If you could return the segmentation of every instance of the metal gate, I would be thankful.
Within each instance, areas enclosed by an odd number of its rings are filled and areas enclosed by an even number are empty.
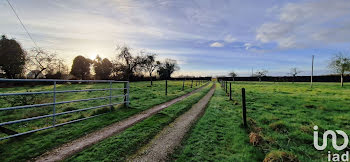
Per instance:
[[[56,123],[56,117],[67,114],[79,112],[101,108],[106,107],[111,107],[115,105],[123,104],[128,107],[129,105],[129,81],[96,80],[62,80],[40,79],[0,79],[0,83],[5,84],[15,84],[21,82],[30,82],[34,84],[38,84],[38,82],[46,82],[42,84],[49,84],[53,85],[53,89],[48,91],[28,92],[6,93],[0,93],[0,97],[27,95],[49,94],[53,95],[51,103],[44,103],[36,104],[5,107],[0,106],[0,115],[5,114],[1,112],[7,111],[23,109],[27,109],[40,107],[47,106],[52,106],[52,113],[46,115],[36,116],[28,118],[24,118],[0,123],[0,131],[8,136],[1,136],[0,141],[6,139],[39,131],[68,124],[84,120],[98,116],[103,114],[99,114],[77,119],[61,123]],[[5,126],[18,123],[41,119],[44,118],[52,118],[52,123],[48,126],[19,133],[10,129],[3,127]],[[109,95],[96,97],[92,98],[87,98],[75,100],[61,101],[57,102],[57,94],[68,93],[93,92],[95,91],[105,91],[109,92]],[[92,101],[94,100],[108,100],[108,104],[82,108],[79,109],[61,112],[56,112],[56,105],[66,104],[70,103]],[[87,83],[101,83],[105,85],[109,88],[84,89],[74,90],[57,90],[57,85],[64,85],[68,83],[77,83],[82,84]],[[118,95],[112,95],[112,92],[116,90],[123,90],[122,94]],[[125,84],[120,88],[112,88],[112,84],[121,84]],[[123,98],[121,102],[113,103],[113,98]],[[13,112],[16,113],[16,111]]]

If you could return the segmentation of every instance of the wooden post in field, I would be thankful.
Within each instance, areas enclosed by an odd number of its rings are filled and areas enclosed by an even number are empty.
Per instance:
[[[229,88],[230,86],[230,92],[229,95],[231,101],[232,99],[232,91],[231,82]]]
[[[314,67],[313,69],[314,61],[314,55],[312,55],[312,66],[311,79],[311,85],[310,85],[312,89],[313,83],[313,73]]]
[[[165,94],[167,97],[167,90],[168,86],[167,88],[168,84],[167,86],[167,79],[165,82]]]
[[[242,88],[242,110],[243,124],[245,128],[247,127],[246,114],[246,103],[245,92],[245,88]]]
[[[191,89],[193,86],[193,79],[191,82]]]
[[[127,93],[127,82],[124,82],[124,106],[127,106],[127,95],[126,97]],[[111,95],[111,94],[110,93],[110,95]]]
[[[183,80],[182,89],[183,91],[185,88],[185,80]]]
[[[225,90],[227,95],[227,87],[228,89],[227,85],[227,81],[225,81]]]
[[[195,85],[197,88],[197,83],[198,81],[196,79],[196,85]]]

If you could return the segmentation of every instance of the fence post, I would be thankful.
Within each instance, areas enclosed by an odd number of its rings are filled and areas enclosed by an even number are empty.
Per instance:
[[[191,82],[191,89],[193,86],[193,79]]]
[[[167,88],[168,84],[167,86],[167,80],[165,80],[165,94],[167,97]]]
[[[112,83],[110,80],[110,90],[109,101],[110,107],[112,110]]]
[[[227,85],[227,81],[225,81],[225,85],[226,95],[227,93],[227,89],[228,89]]]
[[[124,106],[127,107],[127,101],[128,101],[127,96],[127,92],[128,90],[127,89],[128,85],[127,87],[127,82],[124,82]]]
[[[246,103],[245,92],[245,88],[242,88],[242,108],[243,118],[243,122],[245,129],[247,127],[246,114]]]
[[[54,81],[54,86],[53,101],[53,126],[55,126],[56,122],[55,118],[56,112],[56,106],[55,108],[56,102],[56,81]]]
[[[196,79],[196,86],[197,88],[197,83],[198,81]]]
[[[185,80],[183,80],[182,91],[184,91],[184,86]]]
[[[128,80],[127,85],[127,98],[126,107],[129,107],[130,101],[129,97],[130,89],[130,83]]]
[[[230,81],[230,85],[229,88],[230,86],[230,90],[229,97],[230,95],[230,100],[232,100],[232,90],[231,83]]]

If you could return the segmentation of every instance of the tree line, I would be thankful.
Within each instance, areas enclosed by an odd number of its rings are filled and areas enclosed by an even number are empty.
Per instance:
[[[93,60],[80,55],[75,57],[70,71],[69,72],[68,67],[64,60],[58,57],[57,53],[52,53],[46,50],[38,48],[34,48],[29,51],[25,51],[21,46],[20,43],[13,39],[9,39],[3,34],[0,43],[0,74],[5,75],[2,77],[11,78],[32,78],[37,79],[41,78],[58,79],[92,79],[105,80],[109,79],[120,80],[127,80],[129,81],[136,80],[141,77],[150,77],[152,85],[152,80],[155,76],[153,75],[156,73],[160,79],[170,79],[172,74],[176,71],[180,69],[176,60],[170,59],[166,59],[163,61],[157,61],[157,55],[153,53],[149,53],[142,51],[136,54],[132,54],[130,48],[126,46],[117,47],[118,54],[117,52],[115,59],[111,60],[107,58],[102,58],[98,56]]]
[[[328,68],[334,73],[340,76],[340,82],[342,88],[344,85],[344,76],[349,73],[350,73],[350,56],[346,55],[344,52],[341,52],[334,54],[332,58],[329,60],[328,64]],[[294,84],[295,79],[302,71],[295,67],[294,67],[292,68],[291,68],[289,73],[286,73],[290,76],[292,76],[292,81]],[[262,77],[266,77],[268,73],[268,71],[266,70],[259,70],[250,76],[252,77],[256,77],[260,80],[258,81],[261,82]],[[238,75],[235,71],[231,71],[228,75],[234,80],[234,78],[238,76]]]

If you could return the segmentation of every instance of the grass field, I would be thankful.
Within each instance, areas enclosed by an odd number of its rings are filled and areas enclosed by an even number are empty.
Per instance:
[[[179,102],[165,109],[145,120],[138,123],[119,134],[115,136],[109,138],[85,150],[66,160],[67,161],[125,161],[128,156],[133,154],[139,149],[150,141],[157,133],[183,113],[190,109],[192,105],[198,102],[210,89],[212,84],[210,84],[202,90]]]
[[[341,88],[338,83],[315,83],[312,89],[308,83],[239,82],[232,82],[233,98],[232,102],[222,88],[218,85],[214,95],[211,99],[204,114],[193,127],[171,158],[175,161],[259,161],[269,158],[270,160],[285,161],[297,160],[304,161],[327,161],[327,150],[335,152],[330,141],[325,151],[317,151],[313,145],[313,128],[316,124],[319,128],[319,138],[325,130],[342,130],[350,135],[350,83]],[[39,132],[15,139],[0,141],[0,161],[25,161],[59,145],[77,138],[85,134],[125,118],[156,105],[191,91],[195,88],[189,90],[190,82],[187,82],[185,91],[181,91],[182,81],[170,82],[168,97],[164,95],[164,82],[155,82],[154,87],[148,87],[149,82],[141,82],[131,83],[131,108],[117,107],[111,112],[95,118],[57,128]],[[146,144],[163,128],[188,109],[209,91],[209,86],[190,97],[173,105],[117,135],[109,138],[77,154],[65,161],[123,161]],[[246,129],[242,126],[241,87],[246,89],[248,128]],[[82,95],[72,94],[68,96],[62,96],[60,100],[87,98],[98,94],[86,93]],[[21,114],[6,116],[0,113],[0,122],[15,118],[20,118],[31,113],[30,111]],[[84,114],[77,114],[57,120],[61,122],[67,119],[71,120],[77,118],[81,115],[87,116],[99,112],[91,111]],[[99,84],[95,85],[68,85],[76,89],[83,88],[96,88],[106,85]],[[0,89],[1,92],[25,91],[26,87],[16,88]],[[36,124],[50,123],[52,119],[42,122],[27,124],[27,127],[34,128]],[[71,105],[67,107],[82,108],[93,105],[91,104]],[[2,107],[8,107],[6,100],[0,100]],[[37,89],[49,89],[53,86],[38,86]],[[101,101],[93,104],[105,104],[109,101]],[[59,111],[66,111],[64,107],[59,107]],[[50,110],[41,110],[47,114]],[[29,129],[18,127],[22,130]],[[68,87],[62,85],[62,89]],[[343,151],[349,151],[349,147]]]
[[[55,128],[8,140],[0,141],[0,161],[24,161],[37,156],[59,145],[75,139],[95,130],[126,118],[132,115],[147,109],[151,107],[187,93],[200,86],[190,88],[191,81],[187,81],[185,90],[182,92],[182,81],[168,81],[168,96],[164,95],[165,81],[155,81],[153,87],[149,87],[149,82],[132,82],[130,86],[130,99],[131,101],[130,108],[117,107],[111,112],[91,119]],[[52,111],[52,107],[45,107],[41,108],[35,108],[0,112],[0,122],[4,122],[24,118],[41,115],[50,114]],[[52,95],[41,95],[33,97],[21,98],[0,99],[0,107],[16,106],[20,103],[25,100],[27,104],[34,104],[52,102]],[[21,132],[50,125],[52,121],[52,117],[32,122],[27,122],[19,124],[7,126],[5,127]],[[110,92],[83,92],[57,95],[57,101],[63,101],[81,99],[95,97],[108,96]],[[108,104],[109,100],[102,100],[100,101],[93,101],[81,103],[74,103],[57,106],[57,112],[61,112],[94,106]],[[111,110],[108,107],[107,109],[93,110],[80,113],[70,114],[57,118],[57,122],[61,123],[66,121],[88,116],[109,111]],[[0,93],[7,93],[31,91],[39,91],[52,90],[53,86],[37,86],[33,87],[25,86],[27,87],[5,88],[1,88]],[[58,85],[57,90],[80,89],[109,88],[109,84],[73,84],[69,85]],[[113,88],[122,87],[124,84],[113,84]],[[122,94],[122,91],[116,92],[112,95]],[[5,134],[0,134],[0,136],[5,136]],[[20,102],[15,101],[22,100]]]
[[[283,158],[294,158],[295,155],[301,161],[314,161],[327,160],[327,150],[331,150],[333,153],[336,152],[333,148],[329,140],[328,147],[323,151],[317,151],[313,145],[313,126],[318,125],[320,134],[326,130],[342,130],[350,135],[350,85],[346,84],[343,88],[337,83],[315,83],[311,90],[309,83],[291,83],[251,82],[233,82],[232,86],[234,94],[234,101],[231,101],[237,106],[233,106],[239,116],[241,112],[241,88],[246,88],[247,104],[247,112],[249,128],[249,133],[253,132],[256,137],[255,141],[258,148],[266,155],[272,158],[279,156]],[[223,96],[227,101],[229,97]],[[258,137],[263,137],[260,141]],[[341,139],[338,143],[342,144]],[[319,141],[321,141],[322,135],[320,137]],[[343,151],[349,150],[349,146],[348,148]]]
[[[182,146],[172,155],[172,159],[176,161],[262,161],[265,155],[261,153],[259,149],[249,144],[249,138],[245,129],[241,127],[242,119],[237,111],[239,107],[232,102],[228,100],[222,88],[217,83],[217,88],[207,107],[206,111],[202,118],[200,119],[187,136],[186,140],[182,141]]]

